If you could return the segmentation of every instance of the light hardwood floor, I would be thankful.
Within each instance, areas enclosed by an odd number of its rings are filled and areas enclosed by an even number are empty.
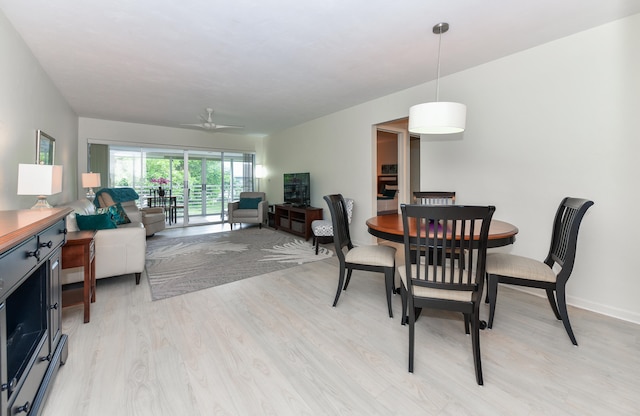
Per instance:
[[[335,309],[331,307],[337,283],[337,260],[326,260],[152,303],[145,274],[137,287],[132,275],[99,280],[90,323],[83,324],[82,306],[63,309],[63,332],[69,335],[69,361],[60,368],[43,415],[472,415],[640,415],[640,326],[571,307],[569,312],[580,347],[573,347],[560,321],[556,321],[545,299],[504,287],[500,288],[494,328],[480,333],[485,386],[478,386],[475,381],[470,338],[464,334],[462,316],[424,311],[417,324],[415,374],[407,373],[408,329],[400,324],[400,296],[393,297],[394,319],[387,318],[382,275],[357,271]],[[483,318],[489,311],[483,304]]]

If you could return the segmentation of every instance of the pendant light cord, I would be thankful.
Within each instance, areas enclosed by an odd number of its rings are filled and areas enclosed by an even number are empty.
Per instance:
[[[436,90],[436,102],[440,101],[439,100],[439,88],[440,68],[440,59],[441,45],[442,35],[442,31],[440,28],[439,35],[438,54],[437,65],[437,69]]]

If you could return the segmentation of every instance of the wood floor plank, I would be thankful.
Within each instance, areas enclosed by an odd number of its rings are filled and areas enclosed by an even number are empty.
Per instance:
[[[387,316],[383,277],[372,273],[355,271],[349,289],[342,294],[336,309],[331,306],[337,285],[338,263],[333,259],[303,265],[152,303],[145,273],[139,286],[134,285],[133,275],[100,280],[90,323],[83,324],[82,306],[63,309],[63,329],[69,336],[69,358],[57,375],[43,414],[48,415],[350,415],[566,415],[637,414],[640,407],[640,326],[575,308],[568,310],[580,346],[575,348],[543,298],[501,286],[493,329],[480,333],[485,386],[476,386],[470,337],[465,335],[461,316],[425,310],[416,325],[416,373],[407,372],[408,328],[400,324],[400,296],[393,296],[394,320]],[[488,317],[488,308],[482,304],[482,317]]]

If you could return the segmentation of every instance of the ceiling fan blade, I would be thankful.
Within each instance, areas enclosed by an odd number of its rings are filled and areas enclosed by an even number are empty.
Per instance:
[[[233,128],[244,128],[244,126],[232,125],[221,125],[217,124],[216,126],[215,124],[215,129]]]
[[[187,123],[179,124],[182,126],[193,127],[197,127],[209,131],[223,129],[244,128],[244,126],[234,125],[220,125],[213,122],[213,108],[206,108],[205,110],[208,114],[202,114],[197,117],[201,120],[201,123],[185,124]]]

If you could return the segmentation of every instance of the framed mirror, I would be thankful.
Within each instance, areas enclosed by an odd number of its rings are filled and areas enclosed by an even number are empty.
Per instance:
[[[36,164],[52,165],[54,164],[55,148],[55,139],[47,134],[40,130],[37,130],[36,145]]]

